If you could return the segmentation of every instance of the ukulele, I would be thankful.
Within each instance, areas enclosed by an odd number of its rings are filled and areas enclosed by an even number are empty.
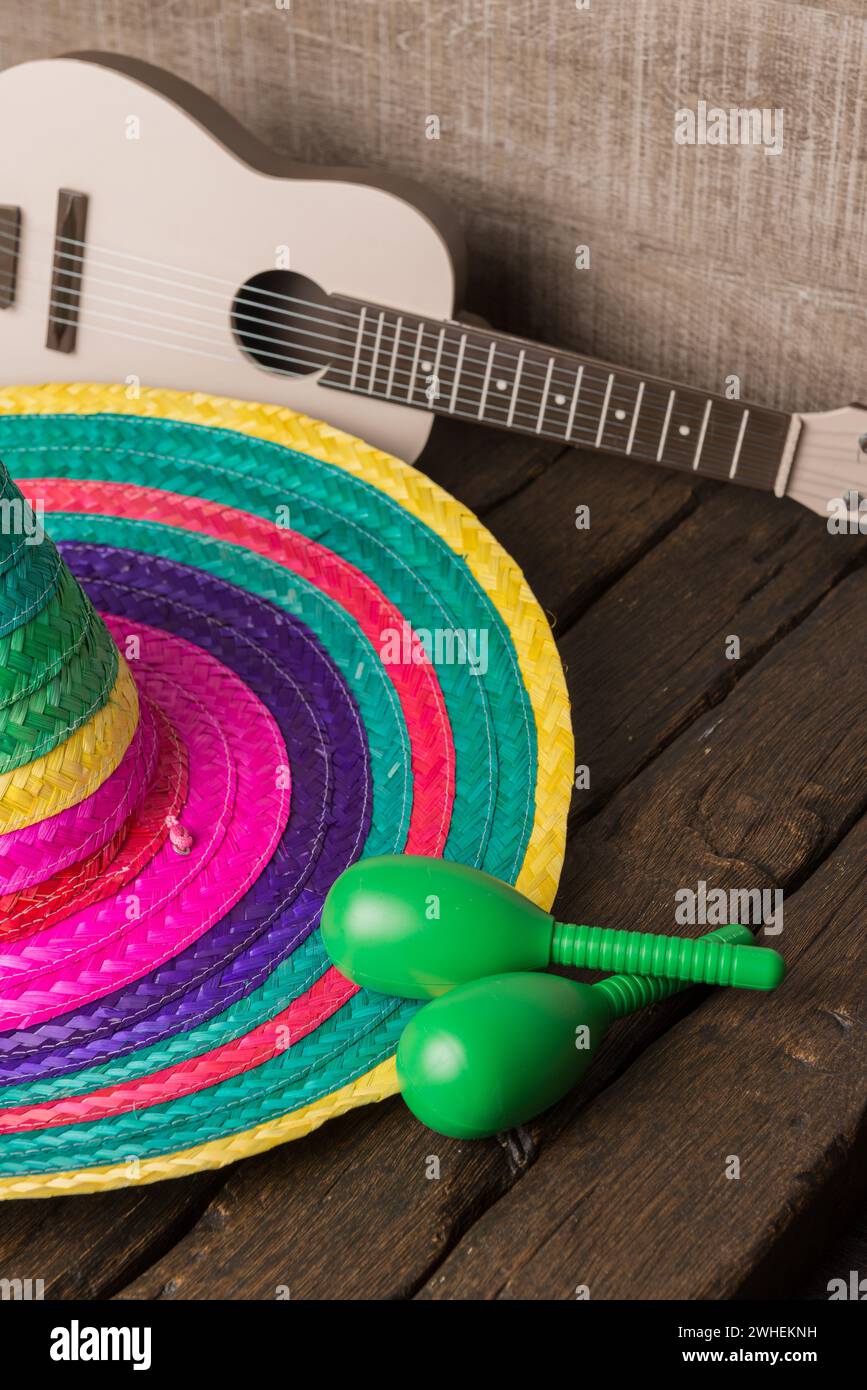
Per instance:
[[[275,402],[323,419],[412,463],[425,445],[434,415],[441,414],[765,490],[794,499],[823,516],[842,506],[847,523],[867,522],[861,491],[867,471],[867,407],[851,406],[825,413],[790,414],[629,371],[590,357],[524,340],[456,315],[464,280],[464,250],[454,215],[426,190],[408,182],[352,169],[296,166],[274,156],[209,98],[181,80],[141,61],[104,54],[79,54],[15,66],[0,75],[0,129],[28,132],[24,158],[19,141],[4,139],[0,156],[0,344],[5,382],[123,380]]]

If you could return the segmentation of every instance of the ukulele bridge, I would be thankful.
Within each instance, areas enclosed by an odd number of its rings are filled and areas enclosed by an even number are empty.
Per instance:
[[[71,354],[76,345],[80,308],[88,198],[86,194],[61,188],[58,193],[57,212],[46,340],[47,349]]]
[[[15,299],[20,240],[21,210],[18,206],[5,205],[0,207],[0,309],[8,308],[14,303]]]

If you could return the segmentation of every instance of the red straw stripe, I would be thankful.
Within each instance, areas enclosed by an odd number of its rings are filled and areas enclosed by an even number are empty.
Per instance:
[[[33,1106],[8,1107],[0,1111],[0,1133],[15,1132],[99,1119],[160,1103],[213,1085],[268,1061],[314,1030],[358,991],[356,987],[332,967],[304,994],[279,1013],[243,1037],[204,1054],[127,1083],[97,1090],[88,1094]]]
[[[405,631],[404,616],[364,573],[327,548],[290,529],[241,510],[225,507],[203,499],[141,486],[76,479],[28,479],[32,494],[40,497],[46,510],[109,515],[185,528],[252,551],[309,580],[353,616],[377,652],[385,629]],[[447,708],[434,667],[426,660],[383,666],[397,691],[410,737],[414,784],[410,828],[416,853],[441,856],[450,826],[454,796],[454,750]],[[428,754],[428,765],[440,769],[440,777],[423,776],[418,751],[424,745]]]

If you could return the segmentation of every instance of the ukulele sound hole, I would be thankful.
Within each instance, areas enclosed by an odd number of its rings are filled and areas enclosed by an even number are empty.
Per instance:
[[[327,293],[311,280],[295,272],[273,269],[256,274],[241,285],[234,298],[231,313],[232,330],[242,352],[264,370],[297,376],[308,375],[327,366],[336,350],[334,316]]]

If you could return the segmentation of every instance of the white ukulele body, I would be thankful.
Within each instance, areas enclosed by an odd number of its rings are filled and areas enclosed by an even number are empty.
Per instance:
[[[436,398],[454,412],[460,371],[468,378],[461,417],[605,450],[611,439],[608,403],[613,384],[631,378],[633,431],[646,382],[597,362],[609,386],[593,406],[592,362],[519,340],[492,341],[473,369],[463,357],[468,325],[449,324],[463,289],[465,247],[451,210],[416,185],[359,170],[298,167],[274,156],[208,98],[175,77],[134,59],[88,54],[22,64],[0,76],[0,386],[57,381],[129,382],[274,402],[326,421],[411,462],[419,456],[429,436]],[[861,524],[867,490],[867,408],[856,406],[824,414],[776,415],[786,431],[782,457],[768,451],[776,495],[792,497],[827,519],[844,496],[848,516]],[[433,322],[440,347],[450,330],[463,341],[450,360],[452,394],[419,396],[419,381],[439,382],[440,355],[400,337],[414,318]],[[677,467],[674,402],[690,390],[672,385],[666,413],[656,410],[660,439],[643,458]],[[308,290],[292,295],[257,277],[303,275]],[[727,439],[733,478],[750,410],[739,406],[741,433]],[[401,364],[376,374],[385,353],[383,322],[392,314],[391,362]],[[493,379],[512,394],[510,411],[492,409]],[[576,404],[593,419],[590,434],[572,435]],[[511,360],[509,381],[490,369],[497,352]],[[694,459],[697,468],[710,406],[709,398]],[[570,384],[550,386],[555,363]],[[519,382],[533,404],[517,411]],[[75,282],[65,289],[57,281],[62,269]],[[533,399],[532,376],[546,383]],[[715,413],[731,405],[718,397]]]
[[[428,412],[319,385],[320,372],[298,377],[266,370],[243,354],[232,331],[230,311],[234,295],[251,276],[286,262],[328,291],[443,320],[453,315],[461,270],[460,240],[445,211],[411,185],[386,187],[357,171],[288,169],[198,93],[169,79],[155,70],[120,59],[146,81],[107,66],[108,58],[75,57],[25,63],[0,73],[0,203],[22,209],[14,302],[0,311],[0,385],[52,381],[138,381],[142,383],[278,403],[327,421],[411,462],[424,448],[433,418]],[[87,195],[87,226],[75,347],[69,353],[46,347],[58,197],[61,188]],[[184,102],[188,96],[200,103],[210,130]],[[225,129],[225,141],[212,133],[219,120]],[[149,84],[164,79],[163,93]]]

